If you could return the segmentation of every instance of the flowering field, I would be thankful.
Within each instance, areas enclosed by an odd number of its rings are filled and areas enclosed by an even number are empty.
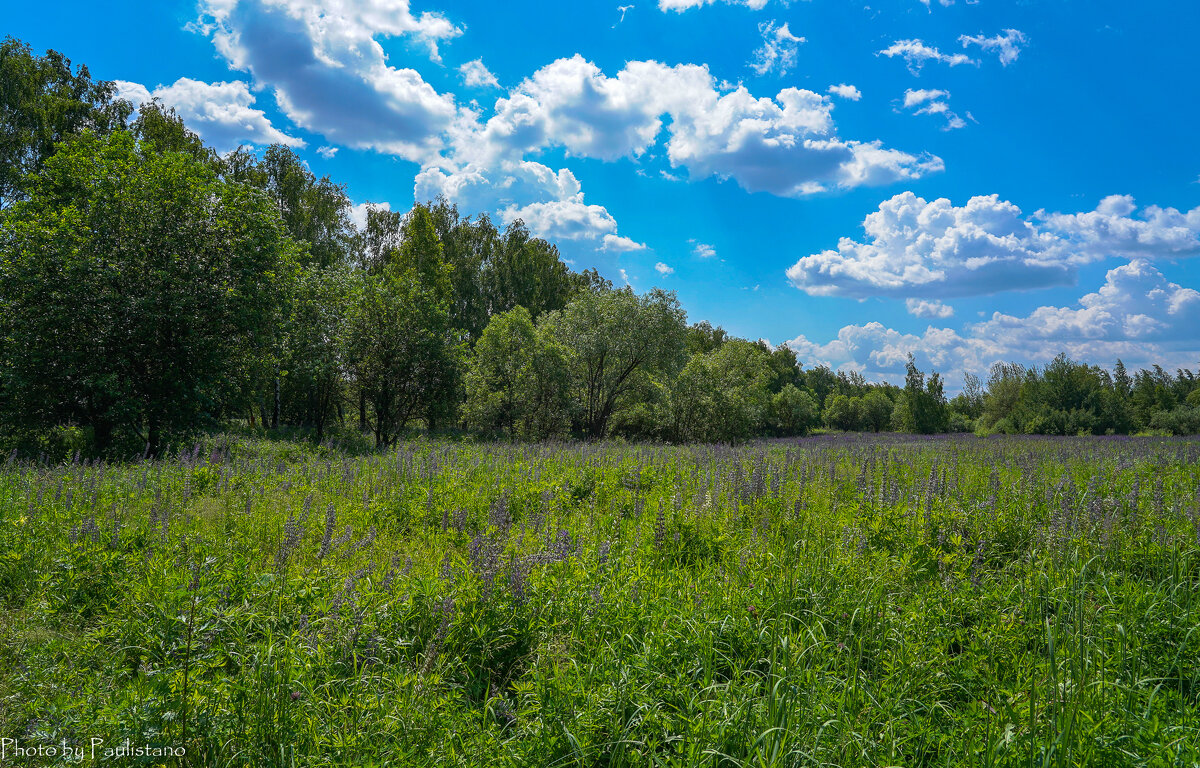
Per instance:
[[[750,444],[739,448],[564,444],[513,446],[421,441],[371,455],[228,437],[213,440],[171,459],[119,465],[7,463],[0,468],[0,731],[5,750],[44,750],[21,764],[162,764],[214,765],[877,766],[1192,766],[1200,764],[1200,441],[1171,439],[908,437],[821,438]]]

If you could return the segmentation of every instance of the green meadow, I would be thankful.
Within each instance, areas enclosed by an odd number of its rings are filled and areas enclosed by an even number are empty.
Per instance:
[[[0,729],[11,764],[49,765],[872,766],[1195,766],[1200,760],[1200,596],[1200,442],[1185,439],[865,436],[758,442],[737,447],[559,443],[524,445],[412,440],[385,452],[226,435],[160,459],[120,464],[8,460],[0,470]],[[11,750],[50,746],[60,754],[14,758]]]

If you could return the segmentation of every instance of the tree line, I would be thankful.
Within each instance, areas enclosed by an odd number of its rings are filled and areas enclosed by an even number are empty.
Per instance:
[[[815,429],[1123,434],[1148,429],[1177,433],[1200,432],[1200,385],[1191,371],[1103,369],[1060,357],[1040,370],[1007,363],[994,367],[986,384],[968,375],[962,393],[948,400],[940,374],[925,375],[909,360],[904,386],[868,383],[858,373],[803,366],[791,349],[733,337],[705,322],[690,324],[673,292],[618,289],[593,270],[571,271],[554,247],[517,220],[501,228],[486,215],[466,216],[444,199],[416,205],[405,214],[370,206],[363,227],[354,226],[345,186],[314,175],[290,148],[279,145],[218,155],[162,103],[134,107],[55,51],[39,56],[11,37],[0,44],[0,412],[0,439],[10,446],[121,455],[139,450],[155,454],[201,430],[237,422],[256,428],[299,427],[321,442],[334,430],[360,430],[384,448],[412,430],[459,431],[524,440],[607,437],[675,441],[737,441],[759,436],[803,435]]]

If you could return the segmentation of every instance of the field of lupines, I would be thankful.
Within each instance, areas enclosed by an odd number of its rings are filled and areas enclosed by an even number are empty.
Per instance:
[[[13,764],[673,766],[1192,766],[1200,764],[1200,442],[1168,439],[839,437],[752,444],[738,448],[561,444],[522,446],[419,441],[376,455],[225,436],[164,460],[115,464],[6,462],[0,469],[0,731]],[[137,756],[142,745],[187,751],[184,757]],[[42,757],[12,756],[42,746]]]

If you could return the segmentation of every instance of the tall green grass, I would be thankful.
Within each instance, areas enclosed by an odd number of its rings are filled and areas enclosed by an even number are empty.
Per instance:
[[[1200,443],[1186,440],[868,437],[764,443],[737,448],[558,444],[526,446],[410,442],[387,454],[351,456],[332,449],[225,436],[165,460],[116,465],[9,463],[0,468],[0,736],[22,745],[149,744],[186,748],[186,765],[823,766],[1200,766],[1200,596]],[[96,764],[161,764],[162,758],[116,757]],[[40,764],[80,764],[47,757]]]

